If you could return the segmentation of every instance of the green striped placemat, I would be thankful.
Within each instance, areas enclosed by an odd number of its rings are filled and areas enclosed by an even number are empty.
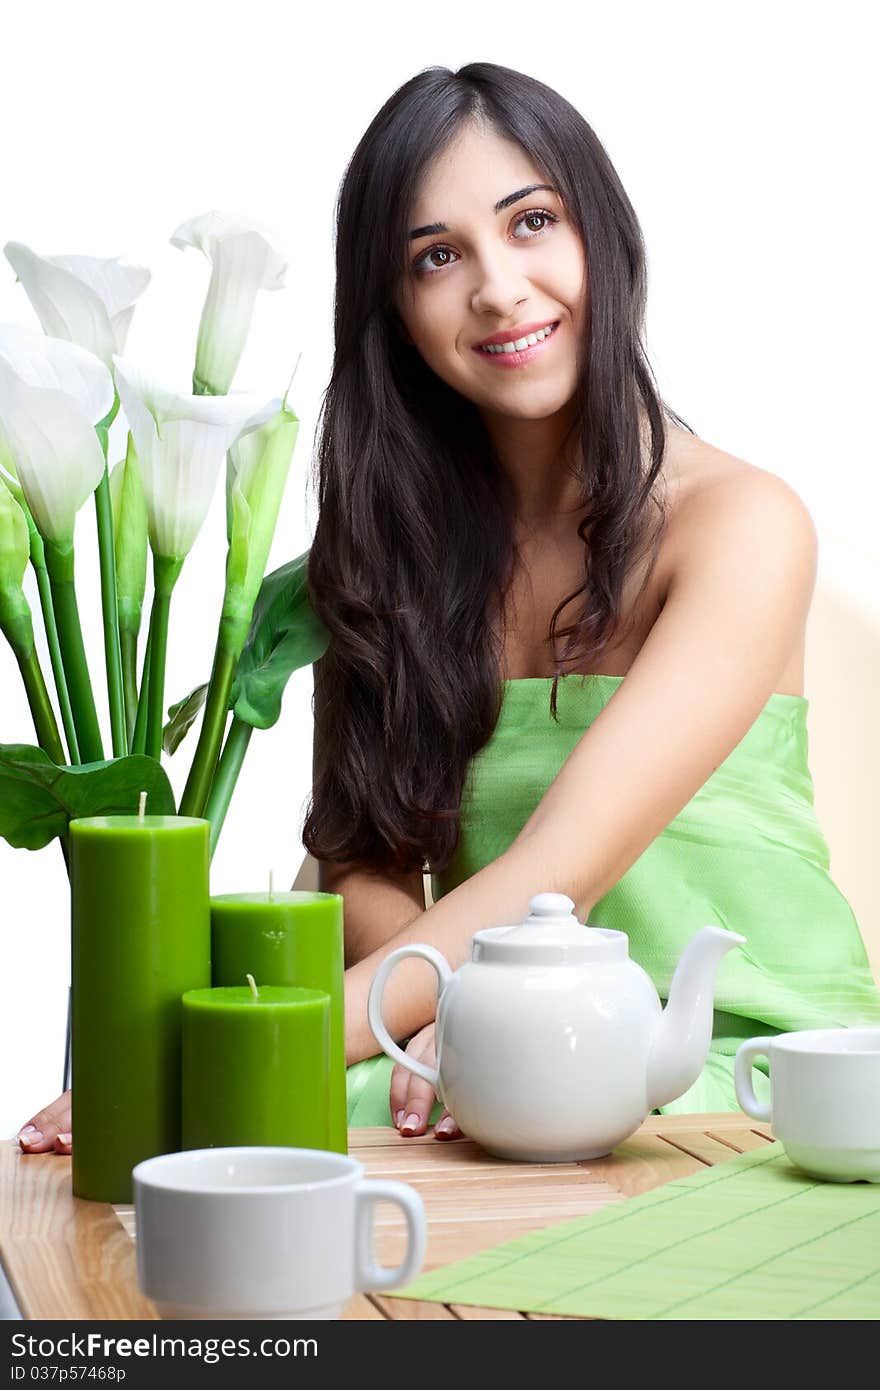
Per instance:
[[[779,1141],[586,1216],[548,1227],[426,1274],[388,1296],[538,1312],[613,1319],[874,1319],[880,1316],[880,1185],[861,1182],[849,1184],[818,1182],[795,1171]]]

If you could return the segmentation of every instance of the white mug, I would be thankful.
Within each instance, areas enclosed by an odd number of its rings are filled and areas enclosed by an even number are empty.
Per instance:
[[[880,1027],[803,1030],[751,1039],[741,1044],[735,1058],[735,1083],[737,1099],[743,1111],[757,1119],[771,1122],[776,1138],[781,1141],[790,1160],[805,1173],[824,1180],[880,1182]],[[761,1054],[769,1059],[771,1105],[762,1105],[754,1095],[751,1072],[753,1059]]]
[[[145,1160],[133,1168],[137,1268],[140,1290],[155,1302],[163,1319],[337,1319],[355,1291],[389,1289],[409,1283],[422,1268],[426,1243],[424,1208],[419,1193],[404,1183],[364,1178],[364,1165],[351,1157],[327,1151],[269,1146],[213,1148],[165,1154]],[[380,1268],[371,1258],[374,1205],[388,1200],[402,1207],[408,1227],[408,1248],[403,1262],[396,1268]]]

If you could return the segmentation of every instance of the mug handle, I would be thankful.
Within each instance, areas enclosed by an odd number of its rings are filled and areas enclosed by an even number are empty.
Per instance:
[[[426,1247],[426,1228],[423,1202],[418,1192],[407,1184],[388,1180],[365,1179],[359,1182],[355,1190],[356,1204],[356,1242],[355,1273],[357,1291],[379,1291],[406,1285],[419,1273],[423,1265]],[[375,1203],[383,1200],[395,1203],[403,1210],[407,1225],[407,1250],[401,1265],[391,1268],[383,1267],[375,1263],[372,1256],[373,1224]]]
[[[753,1118],[767,1122],[771,1121],[771,1107],[758,1101],[754,1092],[751,1073],[753,1059],[760,1055],[770,1058],[769,1048],[774,1040],[772,1037],[757,1037],[742,1043],[737,1051],[735,1059],[734,1077],[737,1100],[741,1108]]]
[[[416,957],[424,959],[434,966],[439,979],[438,998],[452,977],[452,972],[444,956],[433,947],[426,945],[412,945],[399,948],[389,954],[381,964],[371,984],[368,1000],[368,1017],[371,1030],[385,1053],[399,1064],[428,1082],[436,1091],[439,1083],[439,1068],[431,1068],[414,1058],[407,1056],[389,1034],[382,1018],[382,998],[388,977],[398,962],[407,957]]]

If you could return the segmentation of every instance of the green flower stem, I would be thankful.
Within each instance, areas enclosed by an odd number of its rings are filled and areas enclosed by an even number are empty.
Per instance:
[[[221,755],[219,759],[205,810],[205,816],[211,822],[210,837],[210,852],[212,858],[224,822],[253,731],[253,726],[234,716]]]
[[[231,689],[240,654],[240,647],[230,646],[225,624],[221,622],[198,744],[179,808],[179,814],[198,817],[204,814],[225,732]]]
[[[76,734],[61,654],[48,574],[46,569],[45,550],[43,539],[36,527],[32,514],[19,484],[7,478],[6,483],[24,513],[29,533],[30,561],[35,572],[55,685],[69,751],[69,765],[78,765],[80,760]]]
[[[31,611],[22,590],[0,589],[0,629],[6,637],[15,655],[22,677],[39,745],[53,762],[63,767],[66,760],[55,717],[35,648]]]
[[[83,641],[74,584],[74,554],[72,541],[63,546],[46,540],[45,545],[46,563],[50,581],[53,606],[80,754],[84,762],[103,761],[104,753]]]
[[[146,741],[147,713],[149,698],[149,685],[151,658],[151,640],[153,627],[152,614],[148,634],[144,657],[139,697],[137,703],[137,711],[131,745],[131,752],[141,754],[145,752]]]
[[[36,577],[54,681],[68,748],[70,766],[80,765],[79,748],[61,652],[49,578],[45,563],[42,539],[34,528],[31,538],[31,561]],[[38,549],[34,549],[34,536],[39,542]]]
[[[55,764],[61,766],[67,764],[56,721],[35,648],[31,646],[29,652],[17,648],[15,653],[24,683],[39,745]]]
[[[120,397],[114,386],[113,403],[105,417],[94,426],[104,454],[104,476],[95,490],[95,515],[97,519],[97,546],[101,575],[101,615],[104,621],[104,664],[107,668],[107,698],[110,703],[110,732],[114,758],[122,758],[128,751],[128,739],[125,724],[125,700],[122,685],[122,655],[120,641],[120,615],[117,608],[117,571],[113,533],[113,507],[110,502],[110,479],[107,474],[107,446],[110,429],[120,407]]]
[[[120,630],[124,701],[126,722],[127,748],[131,747],[134,734],[138,704],[137,665],[137,648],[138,632],[123,625]]]
[[[154,592],[150,626],[150,661],[145,752],[160,762],[161,757],[163,726],[164,690],[168,628],[171,594],[182,567],[183,558],[156,556],[154,558]]]
[[[114,538],[108,472],[105,458],[104,474],[95,492],[95,498],[100,568],[105,657],[113,756],[124,756],[127,750],[127,739],[120,635],[118,617]]]
[[[118,611],[112,509],[110,495],[107,459],[109,428],[119,409],[119,396],[114,392],[114,402],[110,413],[95,427],[105,459],[103,476],[95,492],[95,499],[101,584],[105,656],[113,757],[123,756],[127,750],[127,740]]]

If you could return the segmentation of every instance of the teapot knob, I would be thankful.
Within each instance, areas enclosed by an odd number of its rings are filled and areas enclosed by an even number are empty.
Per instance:
[[[530,900],[529,909],[531,915],[536,917],[553,918],[568,917],[573,914],[575,905],[573,900],[564,894],[551,892],[543,892],[536,895]]]

